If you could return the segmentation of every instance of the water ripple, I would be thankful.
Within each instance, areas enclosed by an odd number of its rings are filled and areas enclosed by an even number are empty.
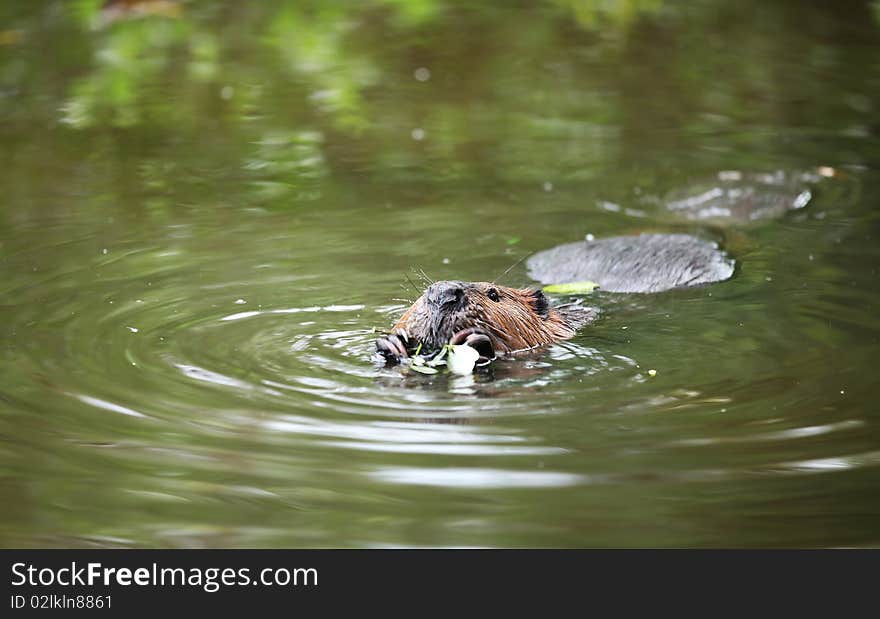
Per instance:
[[[371,473],[369,477],[388,483],[463,488],[556,488],[583,484],[587,478],[581,475],[547,471],[516,471],[485,468],[413,468],[389,467]]]

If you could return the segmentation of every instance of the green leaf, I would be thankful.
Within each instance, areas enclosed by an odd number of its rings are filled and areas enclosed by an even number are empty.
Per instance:
[[[435,367],[439,365],[445,365],[446,361],[444,358],[448,351],[448,345],[443,347],[439,353],[431,360],[427,361],[427,365],[431,367]]]
[[[548,285],[543,288],[544,292],[552,294],[586,294],[591,292],[600,286],[596,283],[591,281],[582,281],[580,282],[576,282]]]
[[[413,364],[409,366],[411,370],[424,374],[434,374],[438,373],[438,369],[424,365],[415,365]]]

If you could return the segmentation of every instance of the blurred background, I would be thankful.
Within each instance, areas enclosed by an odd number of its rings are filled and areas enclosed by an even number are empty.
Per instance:
[[[214,547],[615,546],[876,546],[880,541],[880,420],[877,409],[880,116],[880,1],[567,0],[474,2],[415,0],[228,2],[217,0],[27,0],[0,4],[0,505],[0,546]],[[471,377],[411,376],[373,360],[373,341],[432,279],[493,280],[512,266],[500,283],[529,285],[521,257],[565,241],[647,231],[686,231],[718,241],[738,260],[733,280],[709,287],[649,295],[592,295],[603,319],[573,340]],[[718,190],[745,192],[776,204],[807,194],[806,207],[754,221],[683,218],[668,205]]]

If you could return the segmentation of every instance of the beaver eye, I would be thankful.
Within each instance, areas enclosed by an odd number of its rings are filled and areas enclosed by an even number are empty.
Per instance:
[[[490,288],[487,292],[487,296],[493,301],[497,302],[500,301],[500,297],[497,290],[494,288]]]

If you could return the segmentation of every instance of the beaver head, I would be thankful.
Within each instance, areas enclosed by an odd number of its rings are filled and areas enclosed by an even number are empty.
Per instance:
[[[387,358],[395,360],[417,349],[421,345],[422,354],[429,354],[438,350],[446,344],[468,343],[477,349],[483,357],[491,358],[495,356],[528,349],[573,337],[577,323],[552,307],[543,292],[539,290],[510,288],[487,282],[440,281],[431,285],[401,317],[393,327],[391,336],[377,340],[377,349]]]

